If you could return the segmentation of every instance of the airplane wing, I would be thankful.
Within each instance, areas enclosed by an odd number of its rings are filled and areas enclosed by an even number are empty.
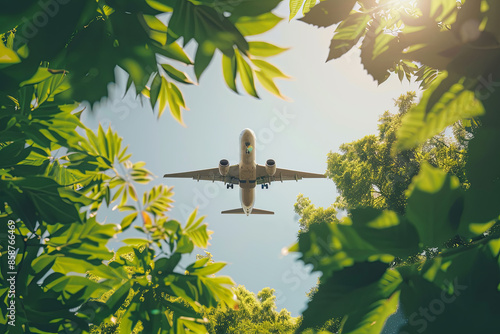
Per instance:
[[[291,170],[279,168],[276,168],[276,172],[272,177],[267,174],[265,166],[261,165],[257,165],[256,172],[256,183],[258,184],[269,183],[275,181],[282,181],[280,182],[286,181],[293,180],[297,181],[306,178],[326,178],[325,174],[320,174]]]
[[[228,174],[224,176],[220,175],[219,168],[214,168],[194,171],[184,172],[179,173],[165,174],[164,177],[175,178],[191,178],[198,181],[201,180],[216,181],[220,181],[225,183],[234,184],[239,184],[239,165],[233,165],[229,167]]]

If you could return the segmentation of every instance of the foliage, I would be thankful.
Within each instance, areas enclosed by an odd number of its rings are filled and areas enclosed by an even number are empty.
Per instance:
[[[451,318],[456,316],[469,305],[489,305],[489,310],[474,311],[474,315],[483,319],[481,325],[484,330],[499,325],[493,320],[486,320],[500,309],[497,287],[500,273],[497,260],[499,250],[494,247],[500,237],[497,231],[482,235],[495,221],[479,225],[461,221],[459,206],[463,205],[464,195],[457,178],[424,164],[421,171],[410,187],[406,217],[392,211],[366,208],[351,210],[351,217],[345,218],[338,224],[325,223],[310,225],[308,232],[299,234],[299,241],[289,250],[299,252],[304,263],[313,265],[313,270],[323,272],[318,289],[303,315],[302,329],[319,325],[334,317],[344,317],[342,333],[360,330],[378,334],[389,316],[396,311],[399,303],[410,321],[404,330],[417,333],[420,328],[418,320],[422,318],[419,308],[431,306],[431,310],[437,310],[438,304],[445,308],[445,313],[433,311],[437,320],[426,324],[431,332],[437,332],[450,327]],[[396,257],[405,258],[423,251],[429,247],[437,247],[440,254],[421,263],[414,263],[391,268],[390,264]],[[467,245],[449,249],[443,243],[458,233],[476,238]],[[480,287],[475,283],[481,277],[490,277],[488,285]],[[489,292],[482,294],[468,291],[482,288]],[[465,324],[461,323],[454,331],[463,332]],[[469,324],[468,331],[477,326],[476,322]]]
[[[287,310],[283,309],[278,312],[276,305],[276,296],[274,296],[274,289],[268,288],[264,288],[256,295],[249,291],[243,286],[240,285],[233,289],[239,304],[237,309],[230,309],[223,305],[219,305],[215,308],[208,308],[204,309],[203,316],[207,318],[209,322],[207,326],[209,333],[231,334],[232,333],[293,333],[298,324],[298,318],[293,318]]]
[[[500,9],[494,0],[472,0],[468,1],[440,0],[402,1],[383,0],[376,2],[371,0],[349,1],[325,0],[316,5],[301,20],[307,23],[322,26],[329,26],[340,22],[335,31],[330,48],[329,60],[338,58],[347,52],[361,40],[361,60],[368,73],[380,84],[389,77],[389,72],[397,73],[401,81],[405,76],[409,81],[414,74],[423,88],[428,88],[418,106],[410,111],[403,122],[396,147],[400,150],[413,148],[461,119],[479,116],[484,113],[483,105],[476,99],[490,96],[496,85],[494,69],[500,53],[498,46],[500,37],[498,27],[494,22]],[[296,0],[291,0],[291,14],[295,13],[293,4]]]
[[[0,95],[0,131],[1,135],[0,156],[0,198],[2,205],[0,216],[5,236],[10,235],[1,246],[2,268],[9,268],[9,272],[2,270],[0,284],[2,333],[72,333],[89,331],[89,325],[120,321],[119,333],[131,333],[136,327],[151,333],[182,333],[186,331],[205,331],[204,321],[197,312],[201,306],[210,307],[221,303],[234,307],[233,292],[228,288],[234,284],[229,277],[215,276],[225,263],[208,263],[208,259],[199,259],[180,271],[179,263],[184,254],[190,254],[196,247],[207,248],[210,232],[194,211],[184,226],[167,216],[172,200],[171,188],[157,186],[139,196],[136,185],[150,182],[152,175],[141,162],[132,163],[118,135],[109,129],[105,131],[100,126],[96,134],[79,121],[80,112],[74,112],[75,105],[63,105],[61,96],[70,90],[65,73],[51,73],[31,82],[14,92]],[[104,204],[129,213],[117,222],[104,224],[98,221],[96,213]],[[112,252],[106,245],[109,241],[133,226],[146,237],[122,240],[126,244]],[[8,278],[15,282],[15,292],[13,296]],[[6,308],[11,305],[15,306],[15,318]]]
[[[312,204],[309,198],[303,196],[303,194],[299,194],[297,197],[297,201],[294,206],[295,213],[300,216],[299,223],[299,233],[306,232],[311,224],[323,222],[335,223],[338,222],[337,215],[337,210],[333,205],[326,209],[322,208],[323,207],[316,208],[314,204]]]
[[[100,127],[95,133],[81,124],[77,101],[87,100],[92,103],[106,96],[108,83],[113,82],[115,66],[124,69],[130,78],[127,85],[148,98],[153,110],[157,105],[159,117],[168,108],[175,119],[182,124],[182,110],[187,108],[179,84],[191,85],[195,83],[184,69],[192,69],[198,82],[218,49],[223,54],[223,75],[230,88],[237,91],[235,80],[238,75],[245,90],[256,98],[255,77],[272,93],[283,98],[273,79],[288,77],[266,60],[286,50],[263,41],[247,41],[247,37],[261,34],[273,28],[282,19],[271,13],[279,1],[259,1],[235,3],[231,1],[128,1],[101,0],[68,2],[14,2],[4,6],[0,18],[0,198],[2,205],[0,216],[13,239],[1,245],[3,269],[11,266],[16,285],[15,297],[11,297],[8,275],[3,270],[0,291],[2,302],[2,325],[14,319],[8,317],[7,306],[15,302],[15,326],[5,325],[3,332],[67,333],[97,331],[127,333],[135,332],[176,333],[205,331],[205,321],[199,314],[200,308],[218,305],[234,306],[231,278],[214,276],[226,264],[201,257],[181,270],[179,264],[184,254],[190,254],[197,247],[206,248],[211,232],[194,211],[184,226],[167,216],[172,200],[171,188],[156,186],[142,195],[137,192],[137,184],[147,184],[153,177],[142,162],[132,163],[117,133]],[[146,237],[124,239],[125,246],[111,252],[105,244],[132,226]],[[112,224],[99,223],[96,213],[104,205],[125,213],[125,217]],[[185,47],[193,38],[196,43],[194,61],[186,52]]]
[[[458,177],[462,184],[466,187],[465,165],[466,147],[465,143],[442,133],[433,137],[419,147],[394,154],[394,146],[397,139],[396,134],[401,125],[401,120],[414,104],[415,93],[411,92],[401,96],[394,102],[398,109],[398,113],[393,115],[386,111],[379,119],[379,131],[378,136],[370,135],[354,142],[341,145],[340,149],[341,153],[328,153],[328,175],[335,183],[340,196],[333,206],[344,209],[349,209],[366,206],[393,210],[400,214],[405,213],[406,199],[405,192],[410,184],[413,177],[417,175],[421,164],[425,161]]]
[[[57,73],[68,89],[59,97],[68,101],[97,101],[107,94],[107,85],[114,80],[114,70],[117,65],[126,71],[137,92],[148,98],[153,110],[158,104],[158,117],[168,108],[175,119],[182,123],[182,111],[188,108],[178,84],[190,85],[195,83],[184,70],[187,66],[193,71],[198,81],[218,49],[222,53],[223,75],[229,87],[237,92],[235,80],[238,74],[244,88],[250,95],[258,97],[255,86],[255,78],[270,92],[283,98],[274,80],[288,77],[267,61],[267,57],[273,56],[287,50],[266,42],[258,41],[248,42],[246,37],[261,34],[272,28],[282,20],[271,12],[280,0],[243,2],[225,1],[158,0],[124,1],[106,0],[92,1],[88,0],[59,3],[55,1],[42,2],[28,1],[5,5],[0,16],[0,90],[12,92],[28,83],[36,83]],[[184,48],[193,39],[197,45],[193,61]]]
[[[493,314],[500,312],[499,293],[500,274],[499,261],[500,230],[499,226],[500,162],[497,150],[500,144],[500,117],[498,110],[500,96],[496,90],[499,74],[500,42],[498,27],[494,19],[500,15],[498,2],[485,0],[430,0],[410,2],[374,1],[352,1],[353,11],[344,13],[340,5],[351,2],[325,0],[304,16],[304,21],[324,24],[329,11],[335,10],[341,17],[333,17],[329,23],[340,22],[331,47],[336,51],[341,45],[335,36],[348,36],[347,24],[357,16],[370,15],[366,28],[362,30],[361,61],[370,74],[380,83],[386,79],[389,71],[402,66],[405,74],[415,73],[402,65],[411,62],[441,73],[432,79],[419,104],[408,111],[402,118],[393,149],[395,157],[417,147],[460,119],[462,128],[473,128],[472,136],[461,136],[457,145],[466,150],[464,180],[422,162],[419,173],[412,180],[406,193],[406,208],[403,214],[392,210],[370,207],[351,209],[348,216],[335,225],[327,222],[310,225],[308,231],[299,235],[299,241],[289,249],[298,252],[302,261],[313,266],[313,270],[322,272],[318,289],[303,314],[303,321],[299,330],[320,325],[333,317],[343,317],[341,333],[379,333],[388,317],[399,309],[406,321],[400,331],[406,333],[462,333],[495,331],[499,325]],[[395,267],[390,266],[394,258],[408,259],[416,254],[419,261],[406,261]],[[457,235],[465,242],[450,248],[446,241]],[[435,256],[418,256],[429,249],[435,249]],[[348,40],[354,45],[353,34]]]

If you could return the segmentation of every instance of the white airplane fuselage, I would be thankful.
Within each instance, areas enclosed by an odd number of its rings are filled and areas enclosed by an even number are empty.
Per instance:
[[[239,175],[240,195],[241,205],[246,215],[250,215],[253,208],[255,197],[256,175],[256,165],[255,144],[256,138],[254,132],[249,129],[244,129],[240,135],[240,152]]]

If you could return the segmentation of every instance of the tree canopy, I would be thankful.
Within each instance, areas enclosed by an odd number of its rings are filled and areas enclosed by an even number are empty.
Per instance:
[[[294,333],[300,321],[299,318],[293,318],[285,308],[277,312],[275,290],[270,288],[265,288],[258,292],[257,295],[249,291],[243,286],[240,285],[235,288],[235,294],[239,302],[237,309],[230,309],[221,304],[215,308],[209,308],[204,310],[203,314],[209,321],[207,328],[209,333],[214,334],[249,333]]]

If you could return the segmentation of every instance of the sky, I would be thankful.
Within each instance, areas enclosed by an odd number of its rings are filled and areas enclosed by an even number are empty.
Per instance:
[[[106,129],[109,125],[121,135],[132,156],[131,161],[146,161],[146,167],[157,176],[148,186],[138,187],[142,192],[160,183],[174,187],[174,207],[170,213],[170,217],[184,223],[191,212],[197,207],[200,215],[205,215],[210,230],[214,232],[208,248],[215,260],[229,263],[219,274],[230,276],[235,282],[255,293],[266,287],[275,288],[278,309],[285,308],[297,317],[307,305],[306,293],[316,284],[318,275],[298,260],[298,254],[284,255],[282,250],[296,242],[299,217],[294,213],[293,206],[299,193],[305,194],[317,206],[327,207],[335,201],[337,194],[334,183],[328,179],[314,179],[271,184],[268,189],[256,189],[255,208],[274,211],[276,215],[221,215],[219,211],[240,208],[239,189],[228,189],[222,184],[184,179],[163,179],[163,174],[218,167],[220,159],[228,159],[231,165],[239,162],[239,135],[244,128],[250,128],[257,134],[256,162],[262,164],[270,157],[276,161],[277,167],[319,173],[326,172],[327,153],[337,151],[340,145],[377,132],[377,120],[386,109],[395,113],[394,100],[409,90],[418,90],[418,84],[399,81],[395,75],[379,86],[360,65],[359,49],[355,48],[341,58],[325,63],[334,28],[317,28],[294,19],[289,23],[287,18],[268,33],[249,39],[268,42],[291,49],[268,60],[293,78],[289,80],[277,80],[278,86],[291,101],[284,101],[268,93],[261,87],[257,87],[261,99],[256,99],[244,93],[237,95],[225,86],[222,74],[220,54],[216,55],[197,86],[179,85],[189,110],[182,113],[186,128],[176,122],[167,110],[159,120],[148,105],[143,106],[131,93],[124,95],[124,75],[118,75],[117,84],[110,86],[109,97],[97,104],[93,113],[82,113],[82,120],[90,129],[97,129],[99,121]],[[106,210],[98,214],[100,221],[118,223],[117,213]],[[288,17],[288,4],[285,0],[274,12],[281,17]],[[189,260],[204,251],[196,248]],[[190,68],[177,67],[186,71],[194,78]],[[187,50],[193,52],[193,44]]]

